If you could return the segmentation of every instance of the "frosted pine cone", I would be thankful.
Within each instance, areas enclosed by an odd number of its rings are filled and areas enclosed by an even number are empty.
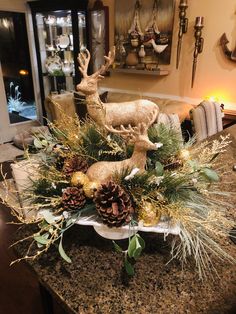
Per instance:
[[[128,193],[124,191],[124,189],[114,182],[110,181],[109,183],[103,184],[96,194],[94,200],[98,212],[104,223],[110,227],[118,227],[126,223],[129,223],[131,219],[131,215],[133,212],[132,202]]]
[[[75,172],[80,171],[84,173],[86,173],[87,169],[88,169],[88,165],[87,161],[82,158],[79,156],[75,155],[75,156],[69,158],[65,160],[63,168],[63,171],[67,177],[69,177]]]
[[[79,187],[68,187],[63,191],[62,198],[62,202],[64,209],[71,210],[77,210],[83,208],[86,202],[86,198],[83,192],[83,189]]]

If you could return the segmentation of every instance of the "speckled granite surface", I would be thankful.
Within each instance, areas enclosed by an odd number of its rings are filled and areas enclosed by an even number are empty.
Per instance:
[[[219,277],[210,277],[204,282],[200,281],[197,274],[194,270],[194,265],[190,262],[183,272],[179,263],[175,260],[165,266],[170,257],[169,253],[168,242],[163,242],[161,236],[145,235],[147,246],[144,253],[136,264],[136,275],[129,280],[122,271],[122,256],[114,252],[111,242],[98,236],[92,228],[75,226],[65,237],[64,247],[68,255],[72,257],[72,264],[68,264],[59,257],[56,249],[52,248],[48,253],[31,265],[39,277],[53,293],[65,302],[72,313],[89,314],[177,314],[187,313],[194,314],[200,313],[211,314],[236,313],[236,266],[217,261],[215,264]],[[236,173],[232,171],[232,166],[236,161],[236,138],[229,148],[223,159],[229,172],[223,180],[236,180]],[[224,246],[236,258],[236,246],[229,240]],[[25,248],[26,243],[17,248],[20,252]],[[236,126],[230,130],[236,137]],[[21,229],[20,234],[27,232],[27,230]]]

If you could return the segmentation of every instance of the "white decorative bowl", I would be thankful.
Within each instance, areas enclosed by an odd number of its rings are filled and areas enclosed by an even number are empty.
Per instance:
[[[127,225],[117,228],[113,227],[111,228],[103,224],[101,220],[97,214],[85,215],[87,214],[82,214],[78,219],[76,223],[82,225],[93,226],[96,232],[103,237],[107,239],[116,240],[127,239],[138,231],[147,232],[162,233],[167,236],[168,234],[179,235],[180,231],[180,227],[178,223],[174,224],[170,221],[163,221],[159,222],[156,226],[150,227],[144,227],[141,221],[137,226],[131,227]]]

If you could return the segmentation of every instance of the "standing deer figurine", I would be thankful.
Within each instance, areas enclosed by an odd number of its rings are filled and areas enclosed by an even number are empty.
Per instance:
[[[151,150],[155,150],[163,145],[159,143],[153,143],[149,140],[147,130],[157,118],[158,110],[156,107],[153,112],[148,117],[148,122],[145,123],[143,122],[134,127],[131,126],[125,127],[121,125],[119,130],[114,128],[113,126],[106,126],[106,129],[113,133],[119,134],[126,139],[134,143],[134,148],[132,156],[128,159],[120,161],[102,161],[94,163],[88,170],[86,174],[91,181],[97,181],[101,183],[105,183],[106,181],[110,180],[115,173],[120,173],[124,169],[131,169],[138,168],[140,172],[145,171],[146,161],[146,155],[147,151]]]
[[[83,77],[81,83],[77,85],[76,89],[86,95],[87,110],[91,118],[100,125],[110,125],[114,127],[122,125],[129,125],[135,126],[142,122],[147,122],[149,114],[155,110],[159,111],[158,106],[154,103],[148,100],[142,99],[127,102],[117,103],[104,103],[100,100],[98,92],[98,80],[104,78],[102,74],[106,71],[113,62],[115,57],[115,47],[113,47],[112,51],[109,52],[108,56],[105,56],[105,64],[93,74],[88,76],[87,72],[90,59],[90,54],[88,50],[86,50],[78,54],[79,69]]]

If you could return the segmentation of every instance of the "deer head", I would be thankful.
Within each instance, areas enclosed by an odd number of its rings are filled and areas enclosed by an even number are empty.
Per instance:
[[[115,54],[115,48],[114,46],[110,52],[109,50],[108,56],[104,56],[105,60],[105,64],[100,67],[96,72],[89,76],[88,77],[87,71],[88,73],[88,67],[90,59],[91,56],[89,51],[87,49],[84,51],[79,53],[78,58],[79,65],[79,69],[82,75],[82,79],[80,83],[80,84],[77,85],[76,89],[86,95],[91,95],[96,93],[98,88],[97,86],[98,80],[104,78],[103,74],[106,72],[110,65],[114,62]]]

